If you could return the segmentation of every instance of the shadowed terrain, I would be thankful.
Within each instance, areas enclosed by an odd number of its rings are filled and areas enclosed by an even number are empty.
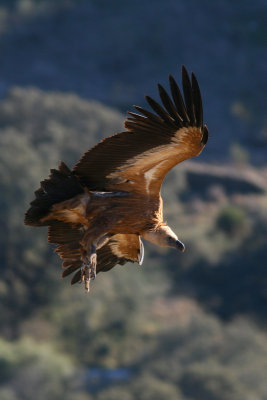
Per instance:
[[[0,100],[0,267],[0,398],[4,400],[57,400],[63,398],[67,400],[166,400],[258,400],[267,399],[266,377],[267,217],[266,117],[263,105],[266,81],[263,71],[266,61],[263,53],[266,30],[262,17],[267,8],[264,1],[249,2],[167,1],[163,8],[161,1],[135,2],[75,1],[19,1],[2,1],[0,11],[1,31]],[[66,279],[62,281],[60,261],[47,241],[46,228],[35,229],[23,225],[24,214],[40,181],[63,159],[71,168],[85,151],[103,138],[122,130],[125,110],[135,103],[142,105],[144,93],[157,98],[156,82],[166,84],[169,71],[177,77],[182,62],[197,74],[204,100],[204,113],[211,137],[201,156],[178,166],[168,176],[162,188],[165,218],[187,247],[183,254],[146,243],[144,265],[128,264],[97,276],[89,295],[85,294],[80,286],[71,287]]]

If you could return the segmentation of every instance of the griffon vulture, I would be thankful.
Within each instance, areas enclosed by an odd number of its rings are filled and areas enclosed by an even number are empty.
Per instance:
[[[162,182],[169,170],[182,161],[198,155],[208,141],[208,129],[203,123],[202,103],[200,91],[195,75],[192,73],[190,78],[185,68],[182,66],[182,82],[184,99],[173,77],[169,75],[171,98],[163,86],[157,85],[163,107],[147,95],[146,99],[155,114],[138,106],[134,106],[138,113],[130,112],[125,122],[125,131],[106,138],[84,154],[71,171],[62,161],[57,169],[52,169],[49,178],[42,181],[25,216],[25,224],[33,226],[48,226],[48,242],[57,244],[56,252],[63,260],[63,277],[75,272],[71,283],[84,282],[86,290],[89,290],[90,280],[94,279],[98,272],[110,270],[117,264],[124,265],[127,261],[143,263],[144,251],[141,237],[157,245],[172,247],[181,251],[185,249],[184,245],[168,225],[164,222],[162,209],[163,205],[160,193]]]

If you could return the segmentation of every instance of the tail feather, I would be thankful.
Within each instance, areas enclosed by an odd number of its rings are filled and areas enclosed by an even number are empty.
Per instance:
[[[78,179],[62,161],[57,170],[55,169],[51,169],[49,177],[40,183],[40,188],[35,191],[35,199],[30,204],[31,206],[26,213],[24,222],[26,225],[39,226],[49,225],[49,221],[40,222],[48,213],[52,205],[69,199],[79,194],[83,193],[84,190]]]

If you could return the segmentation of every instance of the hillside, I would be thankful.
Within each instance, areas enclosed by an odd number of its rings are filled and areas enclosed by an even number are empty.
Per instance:
[[[266,72],[267,4],[265,0],[216,0],[149,0],[145,1],[67,0],[1,0],[0,5],[0,175],[0,400],[267,400],[266,374],[267,366],[267,288],[267,132],[266,109],[267,76]],[[83,152],[101,139],[123,129],[123,119],[132,104],[145,105],[144,93],[158,99],[156,84],[160,82],[166,87],[169,72],[180,82],[180,69],[182,64],[196,73],[203,96],[204,116],[210,132],[209,142],[200,157],[184,162],[169,174],[163,186],[165,218],[187,247],[183,254],[146,243],[144,265],[127,264],[98,275],[88,296],[81,285],[70,286],[68,278],[61,279],[61,262],[47,243],[46,230],[23,226],[24,214],[40,181],[63,159],[71,168]]]
[[[204,157],[210,161],[228,159],[230,146],[237,143],[250,153],[252,164],[261,165],[265,163],[267,150],[265,95],[267,88],[266,65],[266,47],[267,27],[264,19],[267,9],[265,0],[235,0],[220,0],[215,3],[207,0],[154,1],[117,1],[113,2],[89,0],[85,1],[14,0],[2,2],[0,45],[1,52],[0,75],[0,91],[3,95],[12,85],[31,86],[46,90],[73,92],[85,98],[98,100],[125,112],[133,104],[143,105],[145,93],[156,96],[156,82],[166,83],[169,72],[179,78],[180,66],[184,64],[197,75],[204,96],[205,116],[211,132],[209,147]]]
[[[0,104],[0,190],[1,250],[0,311],[1,315],[0,368],[1,375],[0,398],[5,400],[54,399],[80,400],[87,399],[107,400],[118,399],[162,400],[191,399],[237,400],[266,399],[266,320],[267,198],[265,182],[266,169],[252,167],[240,157],[234,157],[227,166],[202,163],[204,157],[187,162],[173,170],[164,184],[165,217],[188,248],[183,255],[145,243],[145,261],[142,267],[135,265],[119,266],[109,273],[99,274],[88,297],[81,286],[70,287],[68,280],[61,280],[60,260],[52,253],[53,247],[47,245],[45,229],[23,227],[23,215],[41,179],[62,159],[71,167],[84,151],[100,139],[122,129],[123,116],[118,112],[94,101],[88,101],[72,94],[17,87],[8,92]]]

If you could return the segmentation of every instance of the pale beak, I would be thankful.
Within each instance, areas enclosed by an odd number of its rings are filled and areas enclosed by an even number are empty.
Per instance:
[[[176,244],[176,248],[181,251],[184,252],[185,250],[185,245],[180,241],[178,240],[174,243]]]

